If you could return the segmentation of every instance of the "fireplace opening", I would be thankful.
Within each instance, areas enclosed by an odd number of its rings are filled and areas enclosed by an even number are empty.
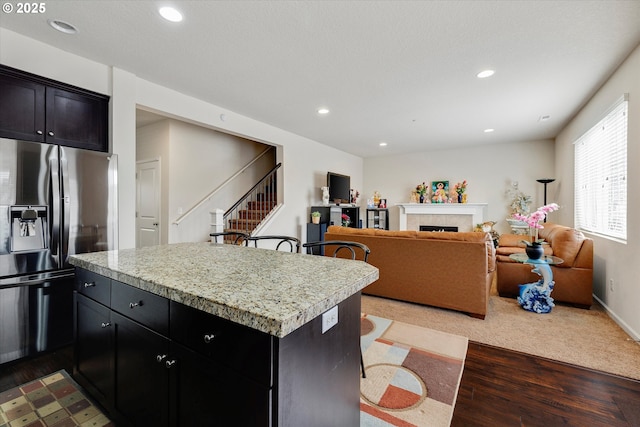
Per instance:
[[[458,232],[458,227],[456,226],[442,226],[424,225],[420,225],[419,228],[420,231],[442,232]]]

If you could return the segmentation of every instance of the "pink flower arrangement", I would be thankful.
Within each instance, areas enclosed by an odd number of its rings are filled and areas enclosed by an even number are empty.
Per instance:
[[[536,211],[528,215],[523,215],[516,213],[513,214],[512,217],[517,220],[525,222],[529,226],[530,232],[533,238],[533,230],[535,230],[535,239],[531,242],[523,241],[525,244],[530,245],[533,243],[538,244],[542,243],[543,239],[537,239],[538,229],[544,228],[540,223],[540,221],[543,221],[546,217],[548,213],[558,210],[559,206],[555,203],[551,203],[538,208]]]

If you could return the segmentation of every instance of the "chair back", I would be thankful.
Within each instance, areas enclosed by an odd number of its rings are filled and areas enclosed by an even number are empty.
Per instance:
[[[257,248],[258,246],[258,241],[272,241],[277,242],[275,250],[280,250],[281,247],[285,250],[289,249],[290,252],[300,253],[301,243],[299,239],[295,237],[278,235],[264,235],[260,236],[248,236],[245,242],[245,246],[249,246],[251,241],[253,242],[253,246]]]
[[[327,249],[333,249],[332,257],[337,257],[341,251],[345,251],[351,253],[351,259],[355,260],[358,259],[357,252],[361,251],[362,259],[364,262],[368,262],[368,257],[370,253],[370,249],[366,245],[359,242],[349,241],[344,241],[330,240],[326,241],[308,242],[303,245],[307,250],[308,254],[318,253],[324,255]],[[317,252],[312,249],[318,249]]]
[[[211,236],[214,243],[218,243],[218,237],[222,237],[222,243],[230,242],[237,245],[240,245],[250,237],[248,234],[242,232],[234,231],[228,231],[224,232],[210,233],[210,238]]]

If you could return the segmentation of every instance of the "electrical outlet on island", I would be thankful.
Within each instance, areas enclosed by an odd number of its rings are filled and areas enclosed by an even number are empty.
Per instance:
[[[322,314],[322,334],[323,334],[338,323],[338,306],[334,306],[334,307],[330,309],[326,312]]]

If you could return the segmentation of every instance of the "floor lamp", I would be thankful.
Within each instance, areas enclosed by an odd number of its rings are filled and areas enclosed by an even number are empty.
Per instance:
[[[555,179],[547,178],[545,179],[537,179],[537,182],[542,183],[544,186],[544,205],[547,205],[547,185],[550,183],[555,181]],[[544,222],[548,221],[547,220],[546,216],[545,214]]]

